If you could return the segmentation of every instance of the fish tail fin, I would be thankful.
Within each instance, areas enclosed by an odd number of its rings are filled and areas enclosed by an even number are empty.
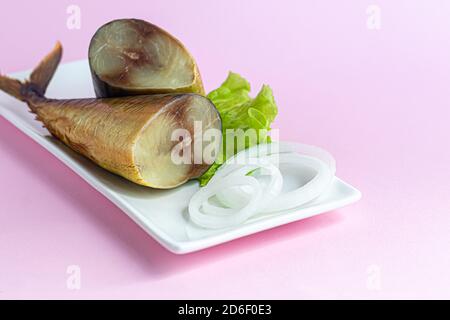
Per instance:
[[[31,94],[40,96],[44,96],[48,85],[53,76],[62,57],[62,46],[58,41],[53,49],[39,64],[31,73],[29,80],[22,82],[18,80],[10,78],[6,76],[0,75],[0,90],[1,90],[22,101],[28,101]]]
[[[23,84],[19,80],[10,78],[9,77],[0,75],[0,90],[1,90],[18,99],[24,101],[26,100],[22,93],[22,88]]]
[[[39,95],[44,96],[46,90],[48,85],[52,78],[60,62],[62,55],[62,44],[58,41],[50,53],[42,59],[38,66],[31,72],[30,78],[28,82],[32,87],[32,89],[36,90]]]

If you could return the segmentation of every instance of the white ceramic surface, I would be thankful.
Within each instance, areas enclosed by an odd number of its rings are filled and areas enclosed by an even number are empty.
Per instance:
[[[136,185],[112,174],[102,169],[83,157],[73,152],[51,136],[34,117],[29,111],[25,104],[0,92],[0,114],[54,155],[120,208],[139,225],[162,245],[172,252],[179,254],[193,252],[261,231],[336,209],[360,200],[361,194],[358,190],[341,180],[336,178],[329,190],[318,199],[301,207],[273,215],[253,218],[243,225],[225,230],[207,230],[199,228],[189,222],[187,211],[187,205],[191,196],[199,188],[197,183],[193,181],[173,190],[155,190]],[[54,98],[73,98],[94,97],[87,60],[65,64],[60,66],[48,89],[47,96]],[[281,168],[289,177],[285,187],[289,188],[309,178],[310,172],[292,172],[287,168]],[[22,79],[27,76],[30,72],[22,72],[10,76]]]

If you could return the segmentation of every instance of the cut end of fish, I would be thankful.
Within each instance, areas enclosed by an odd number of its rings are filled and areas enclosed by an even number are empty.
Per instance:
[[[89,49],[89,60],[97,96],[104,97],[137,94],[166,93],[180,92],[205,94],[198,69],[193,58],[184,46],[175,38],[165,31],[154,25],[142,20],[132,19],[121,19],[112,21],[102,26],[92,38]]]
[[[214,161],[221,144],[221,122],[220,117],[214,105],[207,98],[194,94],[187,95],[183,94],[159,111],[155,116],[150,119],[139,135],[134,148],[134,161],[144,185],[156,188],[164,189],[173,188],[201,175],[207,170]],[[214,131],[219,133],[215,136],[209,135]]]

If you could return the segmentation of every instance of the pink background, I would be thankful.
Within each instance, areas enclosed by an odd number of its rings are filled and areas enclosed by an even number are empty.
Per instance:
[[[450,93],[450,1],[374,1],[381,8],[381,30],[368,30],[366,9],[373,1],[245,1],[237,0],[215,1],[30,1],[16,0],[3,3],[0,12],[0,66],[2,73],[32,68],[59,38],[65,47],[64,62],[85,58],[90,37],[102,23],[117,17],[141,17],[161,26],[181,39],[194,55],[200,67],[207,90],[214,88],[224,79],[228,70],[239,72],[250,80],[256,91],[263,82],[273,87],[280,111],[276,126],[281,130],[281,138],[322,146],[334,154],[338,164],[338,175],[363,191],[363,199],[355,205],[255,235],[194,254],[179,256],[167,252],[112,204],[46,151],[1,117],[0,126],[0,298],[450,298]],[[73,2],[81,8],[81,30],[66,29],[66,7]],[[81,290],[67,290],[66,267],[73,264],[81,266]],[[376,279],[381,286],[369,285]]]

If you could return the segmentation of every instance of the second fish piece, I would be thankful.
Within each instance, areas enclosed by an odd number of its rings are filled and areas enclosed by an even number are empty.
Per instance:
[[[95,90],[97,97],[110,97],[143,94],[166,93],[196,93],[204,95],[204,90],[199,71],[194,59],[181,42],[167,32],[156,26],[143,20],[133,19],[122,19],[109,22],[98,29],[91,41],[89,48],[89,62]]]

